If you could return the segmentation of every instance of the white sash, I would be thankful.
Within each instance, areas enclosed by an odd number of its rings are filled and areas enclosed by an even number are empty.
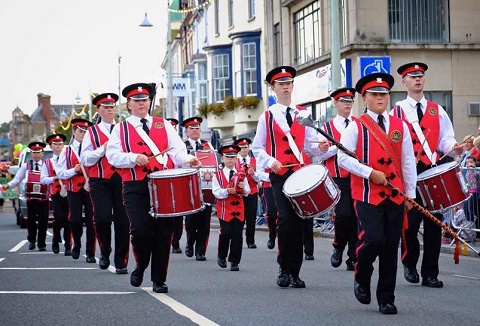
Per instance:
[[[402,111],[403,111],[407,121],[412,125],[417,136],[427,156],[430,160],[432,164],[435,164],[437,156],[437,152],[432,152],[427,141],[426,140],[424,133],[423,133],[419,124],[417,112],[413,110],[404,110],[402,107]],[[401,108],[400,106],[397,107]]]
[[[142,125],[139,125],[135,127],[129,120],[125,120],[129,123],[133,126],[134,126],[137,132],[142,139],[152,152],[153,155],[156,155],[160,153],[160,151],[156,145],[151,138],[147,135],[145,131],[143,130]],[[167,160],[166,153],[162,154],[164,155],[159,155],[154,158],[158,161],[165,169]]]
[[[292,137],[290,130],[290,128],[286,120],[286,117],[279,109],[275,110],[269,109],[269,111],[272,115],[275,121],[286,135],[290,148],[297,159],[300,163],[302,165],[304,164],[303,157]]]

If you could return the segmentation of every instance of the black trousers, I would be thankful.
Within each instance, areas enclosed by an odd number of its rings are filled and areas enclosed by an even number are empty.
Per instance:
[[[68,191],[67,195],[69,206],[69,224],[73,239],[73,248],[81,249],[81,238],[83,234],[83,222],[86,226],[86,255],[91,257],[95,256],[95,232],[93,224],[93,210],[89,192],[82,188],[77,192]],[[83,217],[83,210],[85,215]]]
[[[50,196],[51,198],[54,218],[53,223],[53,243],[58,243],[62,242],[61,231],[63,227],[63,234],[64,244],[66,249],[71,249],[71,234],[70,227],[68,221],[69,210],[67,197],[63,197],[59,194],[55,194]]]
[[[180,243],[179,243],[183,233],[183,216],[173,217],[174,221],[174,225],[172,241],[172,247],[176,249],[180,248]]]
[[[223,259],[227,259],[228,254],[228,261],[234,264],[239,264],[242,256],[243,228],[244,223],[239,220],[235,218],[228,222],[227,222],[219,218],[220,229],[218,247],[218,257]]]
[[[263,189],[263,195],[265,199],[266,203],[266,217],[269,235],[269,239],[275,241],[277,234],[277,224],[278,214],[273,193],[273,189],[270,187]]]
[[[173,232],[173,218],[156,218],[151,216],[149,212],[150,208],[150,197],[148,187],[148,177],[141,181],[129,181],[123,183],[123,196],[125,207],[130,223],[130,228],[131,242],[137,266],[142,273],[148,266],[151,261],[151,280],[155,282],[165,282],[167,277],[168,266],[170,254],[171,241]]]
[[[355,201],[355,206],[358,218],[359,238],[357,250],[357,262],[355,265],[355,280],[362,286],[370,287],[371,277],[374,269],[373,264],[378,256],[379,259],[379,275],[376,293],[378,303],[383,303],[394,302],[395,298],[394,292],[396,285],[396,280],[398,257],[398,246],[400,241],[404,211],[404,203],[398,205],[388,199],[386,199],[378,205],[374,205],[359,201]]]
[[[334,226],[334,236],[333,247],[343,252],[346,246],[348,245],[347,255],[349,261],[356,261],[356,249],[358,238],[357,218],[355,212],[351,192],[350,177],[346,178],[334,178],[335,183],[336,183],[341,191],[340,199],[335,207]]]
[[[46,248],[46,234],[48,226],[49,204],[49,200],[42,201],[33,199],[31,200],[27,200],[27,240],[34,243],[38,241],[38,247],[41,248],[41,247]],[[37,229],[38,231],[38,237],[37,234]]]
[[[112,250],[111,242],[112,238],[112,221],[114,226],[114,238],[115,246],[114,263],[116,268],[124,268],[128,265],[129,251],[129,222],[122,199],[122,181],[120,176],[115,172],[110,179],[96,178],[90,178],[89,182],[90,188],[90,194],[93,206],[94,216],[93,222],[101,254],[108,258]]]
[[[246,241],[247,245],[251,244],[255,244],[255,230],[257,213],[258,205],[258,194],[248,195],[247,197],[243,196],[244,203],[245,221],[246,230],[245,231]]]
[[[212,205],[206,205],[202,211],[192,214],[185,216],[185,229],[187,236],[187,248],[194,250],[195,256],[200,254],[205,255],[208,244],[209,237],[210,231],[210,226],[212,209]]]
[[[313,218],[303,219],[303,230],[304,244],[303,242],[304,248],[304,253],[307,255],[313,255],[314,253],[314,239],[313,230],[314,220]]]
[[[270,173],[270,178],[273,192],[278,213],[278,225],[277,229],[278,241],[278,250],[277,261],[280,266],[285,272],[290,273],[294,276],[298,276],[303,262],[303,220],[298,216],[297,216],[291,203],[286,197],[283,192],[283,185],[286,179],[295,171],[290,170],[281,176],[274,173]]]

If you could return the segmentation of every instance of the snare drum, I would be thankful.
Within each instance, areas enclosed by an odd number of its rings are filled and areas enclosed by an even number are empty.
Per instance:
[[[340,190],[333,180],[326,167],[320,164],[312,164],[301,168],[293,173],[285,182],[283,188],[283,192],[292,204],[297,214],[302,218],[312,218],[317,217],[325,213],[336,205],[340,198]]]
[[[25,195],[28,200],[37,200],[46,201],[48,198],[48,185],[40,183],[41,171],[28,171],[27,180],[25,187]]]
[[[199,173],[198,169],[179,169],[181,168],[153,172],[148,175],[148,183],[150,198],[150,203],[152,207],[151,211],[151,215],[155,217],[174,217],[192,214],[202,210],[204,207],[201,198],[201,193]]]
[[[426,208],[432,213],[441,213],[452,207],[457,205],[468,199],[470,195],[466,179],[461,170],[459,163],[454,161],[452,162],[441,164],[419,174],[417,178],[417,189]]]
[[[205,203],[213,204],[216,200],[213,194],[212,189],[212,185],[215,172],[218,167],[219,163],[218,155],[216,151],[212,151],[208,150],[204,151],[200,150],[194,153],[197,158],[201,159],[202,165],[199,169],[201,186],[203,197]]]

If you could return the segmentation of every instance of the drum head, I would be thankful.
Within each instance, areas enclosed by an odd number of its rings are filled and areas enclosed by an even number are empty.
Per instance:
[[[455,168],[459,165],[459,163],[455,161],[451,161],[453,162],[444,163],[431,168],[419,174],[417,178],[417,181],[422,181],[422,180],[430,178],[430,177],[439,175],[447,171],[451,170]]]
[[[327,170],[324,165],[318,164],[311,164],[303,167],[293,173],[285,182],[283,188],[283,192],[287,195],[298,195],[309,191],[319,184],[323,182],[327,174]]]
[[[197,169],[189,168],[176,168],[174,169],[170,169],[153,172],[148,175],[148,177],[152,179],[161,178],[179,177],[182,176],[191,175],[199,172],[198,171]]]

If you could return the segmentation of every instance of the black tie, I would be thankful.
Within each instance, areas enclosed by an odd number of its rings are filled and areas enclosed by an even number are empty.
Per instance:
[[[144,118],[143,117],[140,121],[142,122],[142,128],[148,136],[149,132],[149,129],[147,124],[148,120]]]
[[[418,121],[420,122],[422,120],[423,116],[422,107],[420,102],[419,101],[416,105],[417,109]]]
[[[35,171],[39,171],[39,166],[37,161],[35,164]]]
[[[230,170],[229,175],[229,182],[231,180],[234,174],[234,171],[232,170]]]
[[[348,127],[348,126],[350,122],[351,121],[347,118],[346,120],[345,118],[345,128]]]
[[[82,147],[82,143],[80,143],[79,146],[78,151],[78,155],[82,154],[81,153]]]
[[[113,123],[110,127],[110,133],[111,133],[115,125]]]
[[[383,115],[379,115],[378,118],[378,124],[385,133],[386,131],[386,130],[384,122],[384,117]]]
[[[292,118],[290,114],[290,112],[291,108],[289,107],[287,107],[286,112],[286,119],[289,126],[290,127],[292,126],[293,122]]]
[[[201,150],[202,148],[202,147],[199,141],[196,141],[196,150]]]

